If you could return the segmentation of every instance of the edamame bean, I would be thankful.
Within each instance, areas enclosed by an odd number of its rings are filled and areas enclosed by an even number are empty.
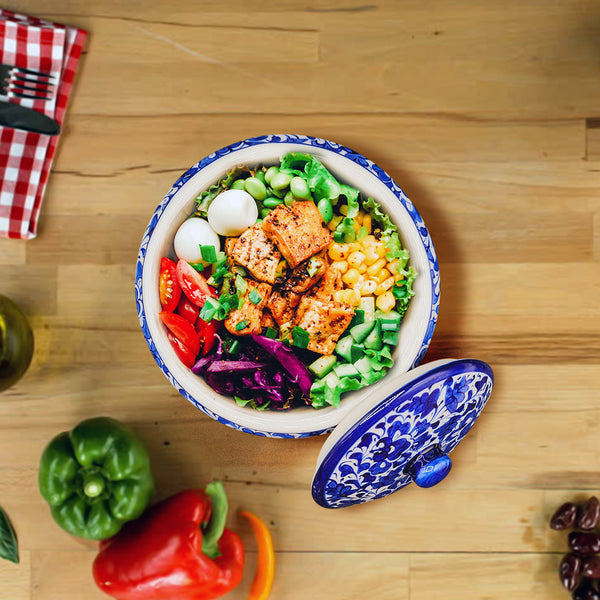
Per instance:
[[[318,203],[317,207],[322,217],[324,222],[327,223],[333,218],[333,209],[330,200],[326,198],[322,198]]]
[[[292,176],[286,173],[279,172],[273,176],[270,183],[271,187],[276,190],[287,188],[292,180]]]
[[[274,208],[283,202],[282,201],[281,199],[276,197],[271,196],[266,198],[263,202],[263,206],[270,208]]]
[[[245,188],[245,180],[243,179],[236,179],[231,185],[231,189],[238,189],[244,190]]]
[[[245,190],[252,196],[257,200],[263,200],[266,198],[267,192],[266,188],[263,182],[255,177],[250,177],[245,180]]]
[[[266,180],[265,179],[265,175],[264,171],[260,170],[257,170],[255,176],[258,179],[264,184]]]
[[[271,209],[267,208],[263,208],[262,210],[261,208],[261,215],[263,219],[271,212]]]
[[[283,199],[286,194],[287,193],[285,188],[278,190],[270,188],[268,190],[268,195],[276,196],[277,197],[281,199]]]
[[[265,173],[265,179],[266,183],[270,184],[273,177],[275,175],[279,172],[279,168],[275,166],[270,166]]]
[[[294,202],[295,198],[291,191],[288,191],[284,198],[284,202],[285,206],[289,207]]]
[[[306,182],[302,177],[296,176],[291,180],[290,185],[290,189],[296,198],[309,199],[311,195],[310,196],[310,191]]]

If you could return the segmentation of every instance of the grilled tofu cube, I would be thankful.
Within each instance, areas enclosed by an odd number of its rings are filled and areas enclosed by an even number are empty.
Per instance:
[[[323,224],[321,215],[313,201],[298,201],[292,203],[289,208],[281,204],[269,213],[262,222],[262,227],[266,234],[274,241],[291,268],[295,268],[303,261],[328,247],[332,242],[332,237],[329,231]]]
[[[262,330],[262,321],[263,311],[268,301],[271,291],[271,286],[266,283],[260,283],[247,279],[247,289],[244,295],[242,306],[238,309],[231,311],[224,322],[225,327],[231,334],[239,336],[255,333],[260,334]],[[255,304],[249,297],[253,290],[261,297],[260,301]]]
[[[281,255],[276,246],[266,234],[260,225],[255,225],[248,229],[231,244],[226,243],[226,252],[235,262],[246,268],[255,279],[272,284],[275,282],[276,274]]]
[[[296,325],[304,329],[309,335],[308,349],[324,355],[332,354],[340,335],[345,331],[353,317],[354,308],[346,304],[330,300],[325,300],[310,296],[303,296],[296,311]]]
[[[323,276],[327,270],[328,266],[327,253],[323,251],[318,254],[309,258],[301,263],[295,268],[291,272],[286,279],[283,285],[284,289],[289,290],[294,293],[301,294],[305,292],[315,285]]]
[[[271,313],[274,319],[280,327],[293,322],[295,315],[295,308],[297,307],[300,300],[300,295],[289,292],[286,293],[279,290],[273,290],[267,303],[267,306]]]
[[[333,301],[334,297],[333,296],[335,291],[343,289],[343,283],[341,277],[341,273],[336,269],[328,268],[324,275],[321,279],[318,287],[311,291],[312,295],[321,300]]]

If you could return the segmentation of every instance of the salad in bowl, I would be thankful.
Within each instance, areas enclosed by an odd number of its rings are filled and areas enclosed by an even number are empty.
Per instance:
[[[156,360],[180,392],[212,417],[243,430],[281,437],[311,435],[329,430],[343,416],[345,404],[354,404],[390,373],[401,373],[416,365],[427,347],[435,323],[439,293],[436,259],[424,225],[412,232],[413,250],[404,242],[405,232],[398,227],[398,207],[369,187],[351,176],[351,168],[338,169],[323,148],[301,145],[316,140],[299,136],[282,136],[288,143],[290,137],[301,144],[263,142],[271,150],[266,154],[260,138],[245,141],[246,148],[231,147],[189,176],[205,175],[204,182],[194,189],[184,174],[152,218],[140,251],[136,291],[140,323]],[[186,187],[190,188],[175,213],[166,218],[170,202]],[[408,326],[412,349],[402,351],[404,332],[414,312],[419,320]],[[209,179],[205,172],[225,157],[219,175]],[[256,150],[258,145],[263,152],[251,152],[230,161],[239,150]],[[169,226],[156,237],[162,221]],[[148,271],[149,254],[154,269],[151,276]],[[419,303],[419,287],[427,294]]]

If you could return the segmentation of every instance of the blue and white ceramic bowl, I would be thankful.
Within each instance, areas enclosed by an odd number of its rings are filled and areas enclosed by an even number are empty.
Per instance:
[[[392,178],[373,162],[353,150],[330,141],[306,136],[281,134],[251,138],[220,149],[195,164],[178,179],[157,207],[144,234],[137,261],[135,289],[139,322],[153,357],[169,381],[185,398],[210,417],[235,429],[254,434],[282,438],[308,437],[329,432],[364,399],[378,394],[380,387],[419,364],[431,340],[438,315],[440,287],[438,263],[429,233],[421,217],[411,202]],[[397,225],[403,243],[410,253],[412,266],[419,272],[414,287],[415,293],[401,328],[399,345],[395,349],[395,363],[383,380],[371,386],[345,395],[339,407],[316,410],[308,407],[284,412],[261,412],[237,405],[232,399],[216,393],[181,363],[172,349],[158,315],[161,309],[158,286],[161,257],[171,255],[174,235],[181,223],[193,212],[197,195],[236,166],[245,165],[278,164],[280,157],[291,151],[307,152],[316,156],[339,180],[352,186],[378,201]]]

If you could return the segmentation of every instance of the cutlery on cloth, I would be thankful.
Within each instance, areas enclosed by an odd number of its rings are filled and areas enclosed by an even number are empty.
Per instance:
[[[0,101],[0,125],[16,129],[53,136],[60,134],[60,126],[58,122],[44,114],[33,109],[21,106],[15,103]]]
[[[62,126],[73,83],[87,34],[80,29],[16,13],[0,8],[0,77],[5,83],[3,88],[0,83],[0,100],[5,102],[0,107],[0,237],[31,239],[37,236],[39,214],[60,135],[37,132],[15,129],[15,115],[20,118],[18,125],[30,125],[32,118],[38,126],[44,116]],[[38,111],[39,116],[25,113],[18,109]]]
[[[49,100],[52,98],[52,94],[54,90],[54,78],[51,74],[42,72],[36,70],[1,64],[0,67],[0,94],[11,97]]]

